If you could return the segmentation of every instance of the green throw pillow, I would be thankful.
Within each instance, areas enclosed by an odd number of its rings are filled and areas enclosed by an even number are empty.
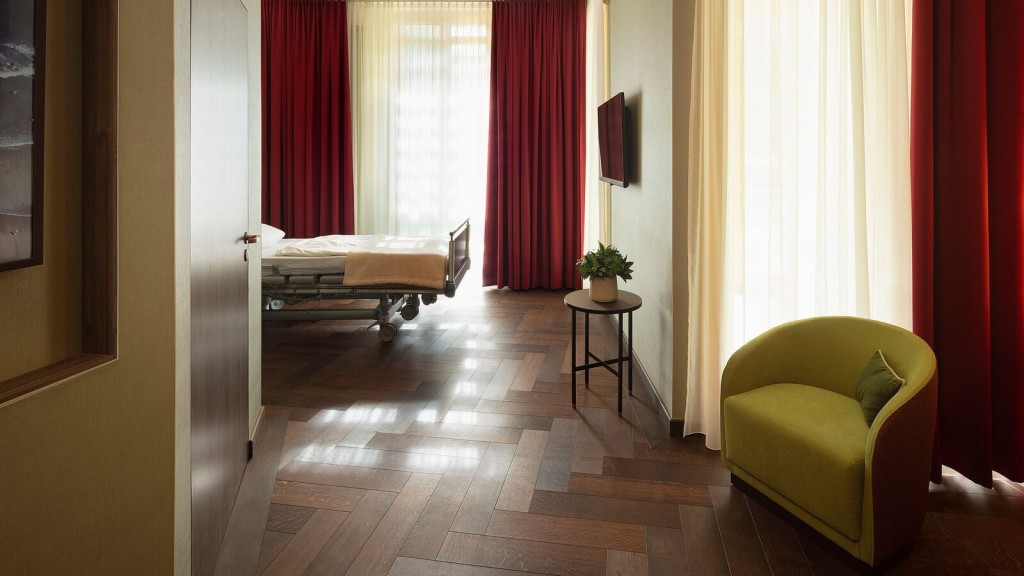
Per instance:
[[[905,383],[905,380],[896,375],[885,359],[880,350],[874,353],[861,373],[856,388],[856,396],[861,405],[864,417],[869,427],[885,404],[894,396]]]

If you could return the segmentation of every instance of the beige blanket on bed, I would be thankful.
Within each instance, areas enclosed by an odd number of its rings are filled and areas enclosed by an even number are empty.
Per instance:
[[[376,236],[349,250],[346,260],[345,272],[343,284],[349,286],[404,285],[429,288],[439,290],[444,288],[448,243],[447,238],[388,236]]]

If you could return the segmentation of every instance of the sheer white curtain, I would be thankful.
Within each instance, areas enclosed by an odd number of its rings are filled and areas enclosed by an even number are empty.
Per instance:
[[[824,1],[820,0],[701,0],[698,4],[698,45],[694,57],[695,114],[705,112],[691,128],[691,261],[690,354],[684,433],[705,432],[709,447],[719,447],[719,395],[721,370],[734,349],[774,325],[797,318],[830,314],[865,316],[911,328],[909,137],[909,0]]]
[[[352,82],[353,128],[357,233],[388,233],[408,235],[443,235],[468,217],[482,231],[486,176],[491,20],[489,2],[365,2],[349,2],[350,71]],[[479,232],[470,238],[483,238]]]
[[[588,0],[587,9],[586,44],[586,124],[587,144],[584,219],[584,250],[595,248],[599,239],[607,242],[607,238],[602,238],[602,224],[605,220],[606,207],[604,199],[607,185],[599,180],[600,171],[599,164],[600,155],[597,136],[597,108],[606,98],[604,23],[604,14],[605,6],[602,0]]]

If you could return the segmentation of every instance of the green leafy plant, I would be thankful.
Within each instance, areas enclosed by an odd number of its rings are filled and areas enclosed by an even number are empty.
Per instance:
[[[626,281],[632,279],[632,268],[633,262],[628,260],[616,247],[599,242],[599,247],[585,254],[581,259],[577,261],[576,265],[583,279],[619,277]]]

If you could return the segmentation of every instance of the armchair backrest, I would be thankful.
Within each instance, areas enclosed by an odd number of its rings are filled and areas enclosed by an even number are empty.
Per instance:
[[[727,389],[726,381],[738,377],[757,381],[741,387],[747,389],[763,385],[785,382],[816,386],[854,398],[858,377],[872,354],[877,350],[881,351],[896,373],[908,382],[897,396],[912,396],[930,380],[935,370],[935,356],[926,342],[905,329],[875,320],[845,316],[822,316],[788,322],[768,330],[739,349],[730,360],[723,374],[723,395]],[[737,370],[742,371],[742,375],[731,373]]]

